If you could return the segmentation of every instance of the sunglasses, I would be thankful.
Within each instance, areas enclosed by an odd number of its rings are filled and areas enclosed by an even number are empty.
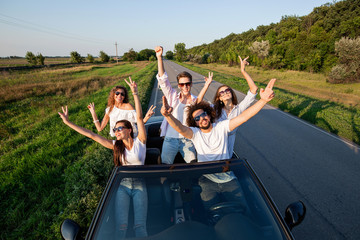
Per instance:
[[[186,85],[188,88],[191,84],[191,82],[186,82],[188,83],[178,83],[178,84],[180,87],[184,87]]]
[[[115,95],[119,95],[119,94],[124,97],[125,95],[125,93],[121,92],[115,92]]]
[[[116,133],[116,131],[120,131],[120,132],[124,130],[124,129],[128,129],[127,128],[123,126],[118,126],[120,127],[115,128],[117,127],[113,128],[113,132]]]
[[[219,93],[221,96],[228,93],[231,93],[230,89],[228,88],[224,90],[219,92]]]
[[[203,118],[204,118],[208,115],[207,112],[204,112],[202,113],[194,118],[194,119],[196,122],[200,121],[201,116]]]

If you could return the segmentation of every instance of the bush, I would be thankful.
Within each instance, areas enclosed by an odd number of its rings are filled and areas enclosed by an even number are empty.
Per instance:
[[[29,51],[27,52],[25,57],[29,64],[34,65],[38,64],[37,63],[37,61],[36,56],[31,52]]]
[[[90,53],[89,55],[88,53],[87,58],[90,63],[93,63],[94,62],[94,58]]]
[[[74,63],[80,63],[84,62],[84,58],[82,57],[81,56],[78,52],[74,51],[73,50],[70,54],[71,58],[71,62]]]
[[[101,51],[100,52],[99,56],[102,63],[103,61],[104,63],[109,62],[110,58],[105,52]]]
[[[351,39],[346,37],[342,37],[339,41],[335,43],[335,50],[338,56],[339,56],[338,65],[334,66],[329,74],[329,82],[334,83],[349,83],[360,82],[360,36],[355,39]]]

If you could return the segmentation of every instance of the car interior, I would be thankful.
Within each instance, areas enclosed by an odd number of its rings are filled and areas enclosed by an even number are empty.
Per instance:
[[[148,238],[136,238],[133,228],[134,217],[132,204],[130,205],[128,222],[127,239],[188,239],[226,240],[224,239],[283,239],[283,233],[279,229],[278,223],[274,221],[273,213],[268,210],[269,205],[263,197],[259,189],[251,178],[243,163],[240,168],[232,168],[240,183],[244,196],[243,203],[222,201],[212,206],[207,213],[203,206],[200,194],[202,190],[198,182],[204,172],[193,172],[189,170],[185,172],[168,172],[160,171],[150,176],[144,175],[146,183],[148,196],[147,228]],[[105,206],[97,225],[93,239],[116,239],[115,232],[115,193],[122,178],[118,173],[106,201]],[[160,157],[162,142],[159,132],[160,123],[149,125],[148,130],[147,151],[145,165],[161,165]],[[175,163],[185,163],[179,153]],[[224,171],[220,168],[211,170],[215,172]],[[142,175],[136,172],[136,178]]]

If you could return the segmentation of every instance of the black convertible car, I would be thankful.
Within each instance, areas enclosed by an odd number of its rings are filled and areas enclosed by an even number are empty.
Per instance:
[[[285,218],[284,220],[262,184],[246,160],[236,158],[227,160],[201,163],[182,163],[181,155],[177,155],[176,164],[170,165],[162,165],[160,160],[162,139],[159,135],[159,128],[163,117],[153,117],[150,122],[146,125],[148,133],[146,162],[144,166],[128,166],[114,168],[110,177],[95,214],[86,234],[86,239],[117,239],[115,232],[115,193],[122,178],[141,178],[145,179],[148,195],[147,231],[149,237],[141,238],[135,238],[133,227],[133,213],[131,205],[129,213],[129,224],[126,239],[156,240],[165,239],[227,240],[234,239],[293,239],[290,229],[299,224],[304,218],[306,210],[304,205],[301,201],[290,204],[285,211]],[[221,201],[211,206],[209,211],[205,211],[200,195],[202,190],[198,183],[199,178],[206,174],[219,173],[232,171],[236,176],[241,186],[245,200],[241,202],[233,201]],[[78,239],[80,230],[77,224],[68,218],[62,223],[61,230],[64,239]]]

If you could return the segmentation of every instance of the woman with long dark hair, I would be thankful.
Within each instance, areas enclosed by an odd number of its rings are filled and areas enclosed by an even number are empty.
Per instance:
[[[108,98],[107,108],[105,109],[105,113],[104,117],[101,122],[98,119],[97,115],[95,111],[95,107],[94,103],[90,103],[87,107],[91,113],[95,126],[99,132],[103,130],[110,120],[110,135],[115,138],[115,134],[112,130],[114,127],[116,122],[123,119],[127,120],[131,123],[134,130],[133,132],[135,137],[137,136],[136,117],[136,112],[133,106],[129,102],[128,92],[126,88],[122,86],[115,86],[110,92]],[[145,116],[143,120],[145,124],[149,118],[155,113],[154,110],[157,107],[152,105],[149,109]]]
[[[134,138],[133,128],[131,123],[127,120],[118,120],[112,130],[117,140],[110,140],[103,137],[77,125],[68,120],[68,107],[62,107],[62,112],[59,112],[59,114],[65,124],[81,134],[92,139],[107,148],[114,150],[114,162],[115,166],[137,165],[143,165],[145,160],[146,152],[146,141],[147,137],[142,115],[142,110],[140,100],[138,96],[137,84],[129,78],[129,82],[125,80],[130,87],[134,97],[136,113],[136,120],[138,127],[138,135]],[[125,238],[128,224],[128,217],[130,202],[131,198],[133,200],[134,214],[134,227],[136,237],[143,237],[147,236],[146,224],[147,212],[147,192],[144,180],[140,178],[123,178],[120,183],[119,187],[116,194],[116,226],[117,234],[120,239]]]
[[[230,86],[226,85],[222,85],[218,88],[214,97],[212,106],[214,107],[216,115],[215,118],[215,123],[224,120],[229,119],[229,120],[239,115],[251,105],[255,100],[257,93],[258,88],[255,84],[253,80],[250,76],[245,70],[245,66],[250,64],[247,61],[248,57],[242,59],[239,55],[240,62],[240,66],[241,72],[245,78],[249,87],[249,91],[243,100],[239,104],[237,98],[237,97],[234,91]],[[198,96],[198,102],[202,101],[205,94],[212,81],[212,73],[210,73],[208,78],[205,77],[205,84],[203,88]],[[232,153],[235,141],[236,132],[237,128],[229,134],[229,152]]]

